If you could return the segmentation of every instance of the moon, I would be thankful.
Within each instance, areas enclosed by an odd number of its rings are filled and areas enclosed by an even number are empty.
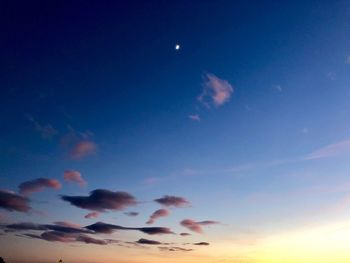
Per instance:
[[[181,47],[180,44],[176,44],[175,46],[175,50],[180,50]]]

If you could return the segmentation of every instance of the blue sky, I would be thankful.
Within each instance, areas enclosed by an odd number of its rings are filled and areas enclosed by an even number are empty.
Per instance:
[[[144,1],[89,3],[82,1],[45,3],[37,1],[4,3],[1,13],[2,29],[1,53],[0,142],[0,189],[28,197],[32,208],[29,212],[11,211],[0,201],[0,214],[4,230],[7,224],[22,222],[47,223],[59,221],[73,222],[84,226],[100,221],[128,226],[142,227],[159,205],[154,199],[167,195],[185,198],[192,206],[183,208],[171,208],[169,216],[159,219],[160,223],[177,232],[185,231],[179,222],[187,217],[198,221],[211,220],[221,222],[205,228],[205,240],[226,257],[224,249],[234,235],[245,239],[264,240],[273,235],[287,232],[315,222],[323,224],[348,220],[348,184],[350,143],[349,72],[350,66],[349,3],[345,1],[271,1],[252,3],[241,1]],[[129,192],[141,203],[122,210],[113,208],[95,219],[83,218],[90,211],[63,201],[60,196],[86,196],[95,189]],[[38,178],[59,181],[60,187],[51,185],[29,191],[29,195],[20,192],[18,186],[24,182],[32,182]],[[0,236],[0,243],[10,239],[8,251],[0,251],[14,262],[22,260],[13,253],[11,244],[22,237]],[[67,170],[77,172],[87,183],[83,186],[62,177]],[[138,234],[122,233],[124,241],[141,238]],[[44,240],[36,240],[54,254],[54,245]],[[279,262],[280,258],[265,261],[260,254],[250,262]],[[31,239],[21,239],[23,252],[29,254],[28,243]],[[197,254],[210,261],[213,257],[200,250]],[[66,257],[73,262],[83,260],[67,253]],[[137,211],[139,216],[129,217],[122,212]],[[157,257],[156,250],[152,251],[145,263]],[[242,247],[238,258],[247,258]],[[230,254],[231,262],[239,262],[234,255]],[[197,242],[196,236],[190,237],[191,242]],[[139,256],[143,251],[132,248]],[[310,258],[298,258],[301,263]],[[174,50],[177,43],[182,48]]]

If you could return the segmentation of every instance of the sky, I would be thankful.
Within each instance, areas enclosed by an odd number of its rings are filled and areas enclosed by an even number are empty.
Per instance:
[[[350,86],[350,2],[345,0],[325,1],[162,1],[77,1],[9,1],[1,3],[0,20],[0,256],[8,263],[84,262],[89,263],[174,263],[292,263],[327,262],[342,263],[350,260]]]

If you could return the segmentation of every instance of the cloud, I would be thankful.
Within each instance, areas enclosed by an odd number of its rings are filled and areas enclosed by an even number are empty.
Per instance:
[[[197,114],[193,114],[195,115],[189,115],[188,118],[194,121],[195,121],[199,122],[201,119],[199,115]]]
[[[87,244],[106,245],[110,243],[109,241],[98,239],[93,238],[85,234],[68,233],[56,231],[45,231],[47,232],[43,232],[41,235],[27,234],[23,234],[28,237],[40,239],[51,242],[61,242],[65,243],[76,242],[81,242]]]
[[[103,189],[98,189],[91,191],[89,196],[67,196],[65,195],[61,196],[61,199],[70,203],[70,204],[80,208],[96,211],[104,212],[106,210],[122,210],[130,206],[138,204],[137,203],[136,199],[130,194],[126,192],[115,192]]]
[[[319,159],[324,158],[331,157],[350,152],[350,140],[347,140],[336,143],[327,145],[326,146],[316,150],[312,152],[304,157],[305,160]]]
[[[164,206],[170,207],[171,206],[178,207],[182,207],[190,205],[189,201],[182,197],[172,196],[166,195],[161,198],[157,199],[154,200],[154,201]]]
[[[207,242],[199,242],[197,243],[193,243],[193,245],[202,246],[207,246],[211,244]]]
[[[58,132],[51,124],[47,124],[43,125],[38,122],[30,115],[26,115],[27,119],[33,124],[36,131],[40,133],[43,139],[50,139],[56,135],[58,134]]]
[[[176,252],[174,251],[186,252],[193,251],[193,249],[188,249],[180,247],[170,247],[162,246],[157,248],[161,251],[167,251]]]
[[[146,223],[147,224],[153,224],[155,221],[156,220],[161,217],[165,217],[169,215],[170,214],[168,210],[164,209],[160,209],[158,210],[157,210],[151,215],[149,219]]]
[[[85,186],[87,183],[82,177],[80,172],[72,170],[68,170],[64,171],[64,180],[68,182],[71,182],[76,183],[81,186]]]
[[[85,228],[80,227],[75,224],[73,224],[66,222],[57,222],[60,224],[38,224],[27,222],[21,222],[23,223],[18,223],[6,225],[5,228],[10,230],[21,231],[27,230],[40,231],[55,231],[65,233],[93,233],[92,231]]]
[[[231,84],[227,81],[219,78],[213,74],[207,73],[208,74],[204,74],[203,79],[203,85],[202,83],[203,88],[202,92],[197,98],[201,103],[210,108],[210,104],[213,104],[218,107],[224,104],[229,101],[232,94],[234,90]]]
[[[60,226],[61,226],[73,228],[81,228],[81,225],[71,222],[67,221],[57,221],[53,223]]]
[[[9,191],[1,190],[0,191],[0,208],[10,211],[24,212],[28,212],[31,208],[29,204],[30,200],[26,197],[17,194]]]
[[[137,212],[125,212],[124,214],[128,216],[130,216],[134,217],[139,215],[139,213]]]
[[[147,234],[151,235],[166,234],[174,234],[169,228],[163,227],[125,227],[117,225],[109,224],[101,222],[97,222],[97,223],[84,227],[97,233],[110,234],[114,232],[116,230],[133,230],[140,231]]]
[[[60,182],[55,179],[45,178],[39,178],[33,180],[24,182],[19,185],[19,190],[21,194],[28,195],[35,192],[39,192],[46,188],[60,189],[62,187],[61,186]]]
[[[192,234],[184,232],[179,234],[182,236],[188,236]]]
[[[201,221],[197,222],[191,219],[185,219],[181,221],[180,224],[190,230],[197,233],[203,233],[202,226],[205,226],[215,224],[219,224],[219,222],[215,221],[211,221],[209,220],[205,221]]]
[[[162,244],[162,243],[158,241],[152,240],[142,238],[137,241],[135,242],[139,244],[154,245],[158,245]]]
[[[95,212],[91,212],[84,216],[84,218],[89,219],[94,218],[98,218],[100,214],[99,212],[93,211]]]
[[[89,140],[82,140],[74,145],[70,152],[70,157],[73,159],[82,159],[87,156],[91,155],[95,153],[97,149],[97,145],[93,142]]]

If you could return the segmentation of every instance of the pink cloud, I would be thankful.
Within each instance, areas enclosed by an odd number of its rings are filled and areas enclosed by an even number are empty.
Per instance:
[[[43,190],[45,188],[49,188],[56,189],[56,190],[61,188],[61,184],[58,180],[54,179],[46,178],[40,178],[33,180],[24,182],[19,185],[19,189],[21,194],[28,195],[35,192],[39,192]]]
[[[188,118],[194,121],[200,122],[199,121],[201,120],[199,115],[197,114],[193,114],[195,115],[191,115],[187,116],[190,117]]]
[[[234,90],[231,84],[226,80],[221,79],[216,76],[213,74],[208,73],[203,76],[204,81],[203,84],[203,90],[201,94],[197,97],[198,101],[199,101],[209,108],[209,102],[212,103],[216,106],[220,106],[224,104],[229,101]],[[208,97],[210,101],[208,102]]]
[[[94,218],[98,218],[100,214],[99,212],[93,211],[95,212],[91,212],[84,216],[84,218],[89,219]]]
[[[29,204],[30,200],[28,198],[10,191],[4,190],[0,190],[0,208],[10,211],[24,212],[28,212],[32,209]]]
[[[79,224],[67,221],[56,221],[58,222],[54,222],[54,224],[61,226],[72,228],[76,228],[79,229],[81,228],[81,224],[80,226]]]
[[[201,221],[197,222],[191,219],[185,219],[181,221],[180,224],[190,230],[197,233],[203,233],[202,226],[206,226],[214,224],[219,224],[219,222],[215,221],[208,220],[204,221]]]
[[[72,170],[68,170],[64,171],[64,180],[68,182],[72,182],[76,183],[81,186],[85,186],[87,183],[82,177],[80,172]]]
[[[97,145],[93,142],[88,140],[83,140],[75,144],[71,150],[70,154],[71,158],[76,159],[81,159],[87,156],[91,155],[95,153],[97,149]]]
[[[169,215],[170,214],[168,210],[164,209],[160,209],[158,210],[157,210],[151,215],[149,219],[146,223],[147,224],[153,224],[155,221],[156,220],[161,217],[165,217]]]

